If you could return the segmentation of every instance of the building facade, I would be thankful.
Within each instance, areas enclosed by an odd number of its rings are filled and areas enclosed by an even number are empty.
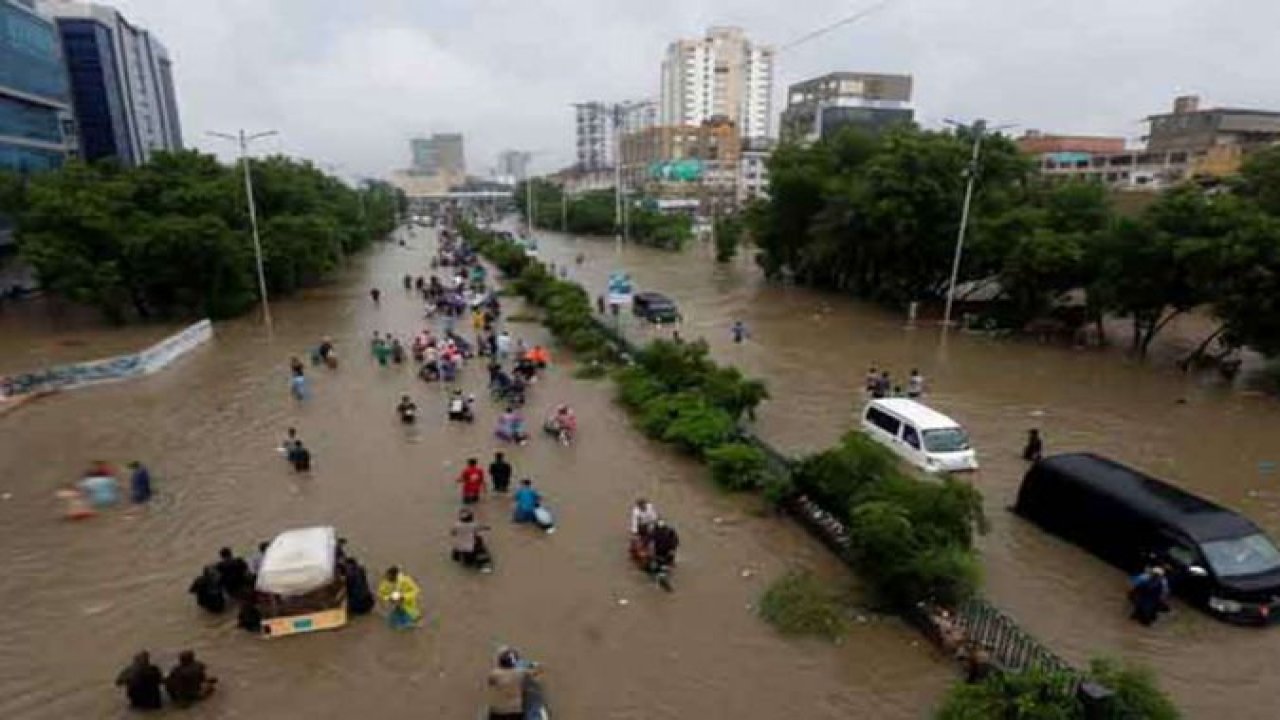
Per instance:
[[[1199,109],[1200,99],[1195,96],[1183,96],[1175,100],[1173,112],[1147,117],[1150,128],[1147,143],[1147,149],[1155,152],[1178,151],[1202,153],[1213,147],[1224,146],[1240,147],[1244,152],[1271,145],[1280,140],[1280,112],[1263,110],[1231,108]]]
[[[721,119],[707,122],[699,126],[658,126],[624,136],[622,140],[622,177],[628,193],[639,194],[656,201],[673,200],[696,200],[702,214],[709,216],[731,212],[736,206],[742,142],[732,122]]]
[[[621,110],[621,133],[626,134],[638,132],[659,125],[659,106],[657,100],[641,100],[622,103]]]
[[[75,127],[72,118],[71,94],[57,27],[51,19],[40,14],[31,0],[0,0],[0,169],[24,174],[49,170],[59,167],[68,155],[76,152]]]
[[[427,138],[414,138],[409,141],[412,157],[412,172],[423,175],[443,175],[458,178],[465,178],[466,171],[464,141],[463,135],[455,133],[437,133]]]
[[[1016,139],[1015,143],[1020,151],[1028,155],[1039,156],[1056,153],[1087,153],[1092,154],[1123,153],[1127,147],[1124,137],[1106,136],[1091,136],[1046,134],[1036,130],[1029,130],[1022,136]]]
[[[588,173],[612,168],[614,164],[616,138],[615,131],[615,104],[597,101],[575,104],[576,166],[580,172]]]
[[[1122,138],[1106,138],[1029,134],[1018,140],[1020,149],[1035,156],[1041,175],[1053,181],[1082,180],[1102,183],[1114,189],[1159,191],[1188,180],[1211,181],[1237,174],[1244,159],[1251,152],[1280,143],[1280,112],[1249,109],[1200,109],[1198,97],[1186,96],[1175,99],[1173,112],[1149,116],[1150,130],[1145,149],[1127,149]]]
[[[127,166],[145,163],[154,152],[181,150],[183,145],[171,57],[162,44],[146,30],[130,23],[115,9],[95,4],[65,0],[46,0],[41,7],[56,18],[69,72],[82,155],[87,161],[114,157]]]
[[[740,208],[755,200],[768,198],[769,179],[768,164],[776,143],[768,139],[744,140],[740,153],[739,172],[737,184],[737,198]]]
[[[531,153],[512,150],[506,150],[499,154],[495,171],[495,176],[508,182],[526,178],[531,160]]]
[[[914,122],[914,112],[911,105],[913,82],[912,76],[850,72],[836,72],[791,85],[788,91],[787,106],[782,115],[782,139],[791,142],[813,142],[832,135],[842,127],[853,126],[875,135],[890,127]]]
[[[772,98],[775,52],[773,47],[752,43],[738,27],[712,27],[703,38],[677,40],[668,46],[661,68],[659,123],[664,126],[698,126],[717,117],[727,118],[737,126],[743,138],[766,138],[772,136]]]

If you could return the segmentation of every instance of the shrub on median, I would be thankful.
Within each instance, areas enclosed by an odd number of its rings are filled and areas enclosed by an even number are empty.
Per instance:
[[[961,683],[953,686],[935,716],[936,720],[987,720],[991,718],[1011,718],[1017,720],[1083,720],[1094,717],[1110,720],[1178,720],[1182,715],[1158,686],[1149,670],[1140,666],[1097,659],[1091,663],[1086,679],[1097,682],[1113,691],[1109,704],[1096,714],[1088,714],[1080,700],[1068,690],[1075,686],[1074,678],[1065,673],[1034,669],[1013,673],[994,672],[978,683]]]
[[[849,560],[867,581],[867,587],[878,602],[903,610],[927,600],[951,606],[975,592],[979,582],[979,563],[973,547],[974,534],[986,530],[980,495],[972,486],[952,479],[922,480],[904,471],[891,453],[857,432],[848,434],[837,447],[801,460],[793,477],[796,487],[845,524],[849,533]]]
[[[713,478],[720,487],[733,491],[741,491],[758,489],[764,487],[768,481],[767,461],[764,452],[755,446],[740,442],[732,442],[710,450],[706,454]]]

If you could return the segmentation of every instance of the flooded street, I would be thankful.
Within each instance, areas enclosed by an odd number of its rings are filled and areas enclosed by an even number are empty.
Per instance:
[[[1137,659],[1151,665],[1189,717],[1274,718],[1274,697],[1264,673],[1280,664],[1280,636],[1273,630],[1231,628],[1181,604],[1151,630],[1127,620],[1126,578],[1113,568],[1008,513],[1025,467],[1018,455],[1028,427],[1042,428],[1049,452],[1088,450],[1117,458],[1247,514],[1275,538],[1280,536],[1280,405],[1273,399],[1237,394],[1197,379],[1129,362],[1118,355],[953,334],[944,345],[936,328],[905,329],[903,317],[832,294],[764,284],[749,257],[716,267],[708,246],[698,245],[681,255],[603,240],[572,239],[540,232],[542,259],[572,265],[575,254],[585,253],[586,263],[572,272],[596,294],[603,292],[609,271],[629,270],[637,290],[660,290],[675,299],[685,317],[684,338],[706,337],[717,358],[767,380],[772,397],[761,409],[758,427],[763,436],[789,451],[821,449],[855,425],[853,413],[864,402],[860,384],[869,364],[876,363],[903,383],[911,368],[919,368],[929,383],[928,403],[958,420],[969,429],[983,467],[975,480],[985,495],[992,531],[982,540],[988,596],[1056,651],[1078,664],[1101,652]],[[732,342],[729,327],[740,318],[752,334],[741,346]],[[637,335],[659,331],[641,329],[625,312],[621,322]]]
[[[798,561],[841,581],[848,576],[818,545],[790,524],[756,517],[754,504],[716,493],[700,467],[644,439],[612,402],[609,384],[571,380],[567,368],[554,367],[534,389],[526,417],[539,418],[554,404],[569,402],[582,420],[581,441],[566,449],[537,438],[526,448],[506,448],[518,477],[532,476],[559,517],[560,532],[548,537],[509,523],[510,503],[490,498],[480,506],[498,569],[490,576],[472,575],[447,558],[458,493],[453,479],[469,455],[486,463],[496,448],[490,434],[497,408],[484,399],[483,365],[471,363],[463,385],[482,398],[476,426],[446,423],[442,387],[417,381],[408,367],[379,368],[368,355],[373,330],[407,336],[421,327],[420,302],[399,289],[404,272],[425,273],[429,232],[411,234],[408,249],[388,246],[352,263],[339,282],[274,305],[276,335],[268,339],[254,314],[216,326],[213,341],[154,377],[49,396],[0,418],[0,603],[0,718],[129,718],[113,678],[134,652],[145,647],[166,670],[180,650],[193,647],[224,686],[211,701],[182,714],[193,718],[476,717],[493,650],[513,643],[546,666],[549,697],[557,720],[739,718],[923,718],[955,675],[914,633],[891,619],[855,625],[844,645],[782,639],[750,609],[767,581]],[[895,366],[930,354],[933,342],[922,333],[910,345],[892,324],[845,303],[819,321],[795,314],[819,296],[761,288],[747,267],[727,272],[659,253],[628,251],[627,262],[641,280],[672,290],[726,358],[716,327],[740,311],[757,334],[732,360],[769,377],[775,398],[762,418],[767,434],[791,445],[826,443],[847,423],[848,383],[872,355]],[[314,524],[333,524],[373,575],[397,563],[422,583],[426,627],[405,635],[391,632],[379,615],[360,618],[338,631],[264,642],[236,628],[234,614],[208,617],[186,592],[193,575],[226,544],[243,553],[283,529]],[[994,513],[997,522],[990,549],[993,593],[1045,635],[1057,630],[1080,652],[1134,635],[1109,606],[1091,611],[1103,636],[1082,638],[1062,614],[1034,619],[1032,592],[1077,593],[1114,597],[1122,580]],[[939,402],[973,425],[989,468],[983,477],[993,504],[1005,501],[1017,467],[1010,456],[1031,404],[1011,408],[1005,395],[967,396],[993,374],[984,365],[1003,351],[960,343],[953,347],[953,373],[921,360],[940,387]],[[99,457],[120,465],[137,458],[151,466],[159,496],[143,510],[117,509],[78,524],[61,521],[51,494]],[[664,595],[628,564],[625,554],[627,506],[638,494],[648,495],[680,531],[683,539],[674,595]],[[1110,405],[1100,387],[1043,397],[1050,442],[1083,444],[1140,420],[1112,417],[1107,427],[1056,406],[1099,394],[1096,405]],[[1154,646],[1230,641],[1258,667],[1271,648],[1266,634],[1230,632],[1198,620],[1142,636]],[[342,365],[335,373],[309,367],[312,398],[300,407],[288,396],[288,357],[302,355],[325,334],[334,336]],[[294,425],[313,453],[314,472],[297,477],[275,452],[286,427]],[[1260,452],[1265,430],[1250,409],[1232,432],[1219,417],[1212,429]],[[143,347],[164,333],[153,328],[109,332],[112,348]],[[415,428],[400,425],[393,408],[403,393],[411,393],[424,413]],[[26,351],[29,341],[16,321],[0,337],[0,357]],[[1176,444],[1162,429],[1125,439],[1153,453]],[[1167,381],[1134,370],[1129,392],[1148,382],[1151,404]],[[613,248],[599,245],[587,270],[603,277]],[[1198,675],[1222,694],[1228,673],[1200,666]],[[1075,586],[1058,586],[1053,566],[1075,569]],[[530,341],[546,339],[539,325],[509,326]],[[74,340],[39,331],[40,341],[53,348]],[[1021,353],[1007,350],[1009,368],[1029,367]],[[1164,411],[1190,415],[1206,401],[1196,397],[1190,406]],[[371,284],[384,290],[380,309],[368,299]],[[1046,374],[1039,381],[1050,393],[1062,380]],[[1069,375],[1079,383],[1091,373],[1082,367]]]

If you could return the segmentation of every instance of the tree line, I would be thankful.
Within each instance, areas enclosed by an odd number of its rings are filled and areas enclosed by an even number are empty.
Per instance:
[[[1074,329],[1091,324],[1101,333],[1104,316],[1121,316],[1132,321],[1132,349],[1141,356],[1173,319],[1196,308],[1209,308],[1217,325],[1194,355],[1201,355],[1216,341],[1224,354],[1245,345],[1269,355],[1280,353],[1280,147],[1249,155],[1238,178],[1208,188],[1190,182],[1161,194],[1140,213],[1118,213],[1107,190],[1097,183],[1048,183],[1037,177],[1031,162],[1004,136],[984,137],[960,280],[994,280],[1004,293],[993,311],[1000,325],[1021,330],[1059,314]],[[973,135],[902,128],[874,138],[850,129],[810,146],[781,146],[770,160],[771,197],[745,210],[743,220],[758,248],[757,261],[766,274],[894,305],[945,300],[972,149]],[[1084,290],[1075,312],[1065,313],[1063,298],[1072,290]]]
[[[0,211],[14,218],[20,255],[33,267],[44,290],[96,308],[112,321],[199,316],[226,318],[246,311],[258,301],[255,262],[241,166],[223,166],[212,155],[184,151],[156,154],[148,164],[128,169],[113,163],[70,163],[57,171],[26,177],[0,175]],[[367,183],[356,190],[304,161],[277,156],[251,162],[268,292],[277,296],[318,282],[335,269],[344,256],[359,251],[394,228],[404,200],[398,191],[384,183]]]
[[[560,186],[542,179],[532,179],[532,190],[535,226],[553,230],[564,230],[574,234],[612,236],[617,232],[614,191],[610,189],[584,192],[578,195],[566,195]],[[681,249],[692,236],[692,219],[684,215],[668,215],[660,212],[647,201],[633,202],[627,210],[627,222],[630,238],[639,244],[674,250]],[[514,196],[521,214],[527,217],[526,207],[530,193],[522,181],[516,186]]]

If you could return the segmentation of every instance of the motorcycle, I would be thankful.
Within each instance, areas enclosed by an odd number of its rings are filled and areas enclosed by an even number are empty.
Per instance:
[[[629,549],[630,557],[639,569],[649,575],[659,587],[668,592],[672,592],[674,588],[671,582],[671,573],[674,566],[674,558],[655,555],[646,539],[638,535],[632,537]]]

